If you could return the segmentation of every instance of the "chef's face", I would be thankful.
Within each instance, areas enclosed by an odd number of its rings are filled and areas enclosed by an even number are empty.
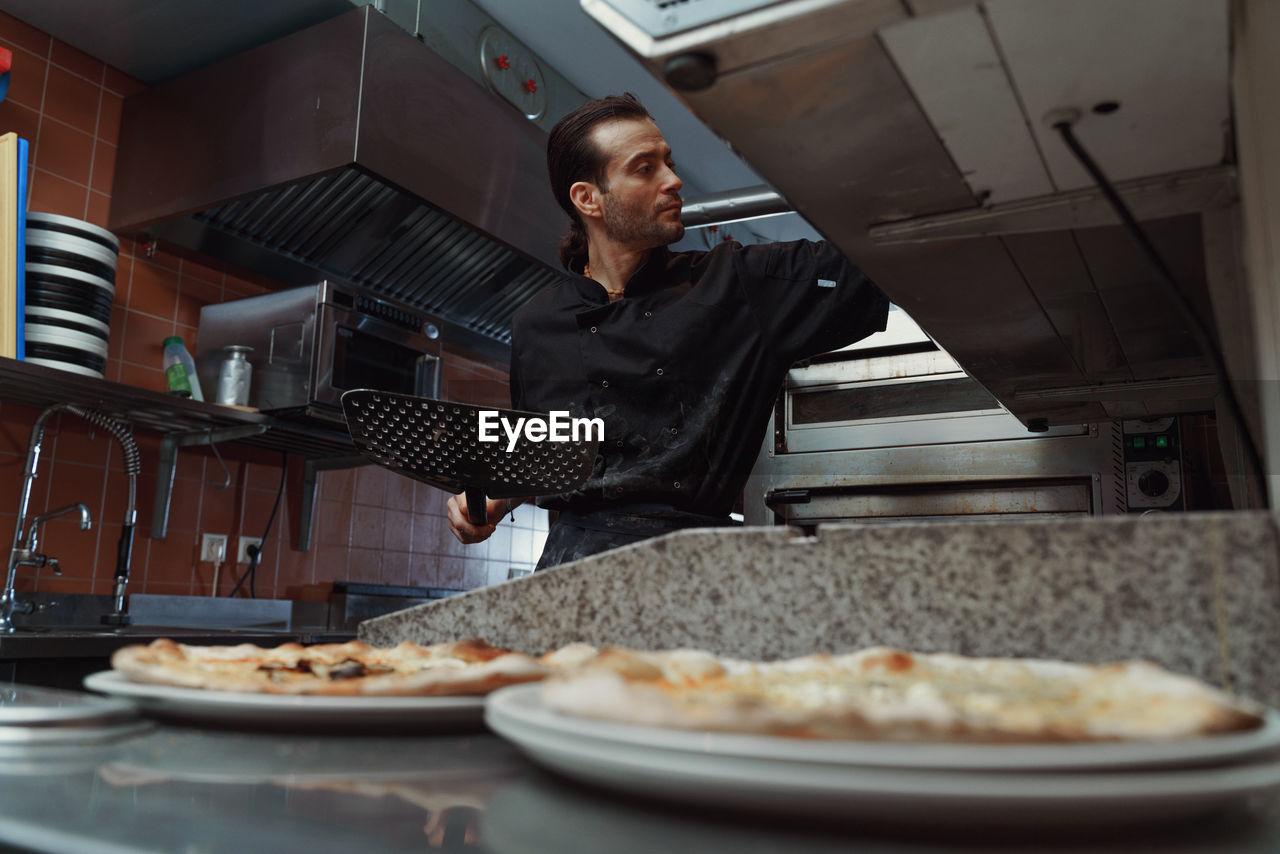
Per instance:
[[[682,182],[674,171],[670,149],[654,122],[646,120],[615,120],[598,125],[593,131],[594,140],[600,151],[608,153],[609,157],[601,202],[606,235],[614,241],[638,248],[655,248],[680,240],[685,230],[680,218]]]

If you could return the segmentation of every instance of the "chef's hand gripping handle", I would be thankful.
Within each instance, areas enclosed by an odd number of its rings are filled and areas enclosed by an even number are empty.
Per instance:
[[[473,525],[484,526],[488,525],[486,512],[487,504],[486,497],[482,489],[465,489],[465,496],[467,505],[468,519]]]

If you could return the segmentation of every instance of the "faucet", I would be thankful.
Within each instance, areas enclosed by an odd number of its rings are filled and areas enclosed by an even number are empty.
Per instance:
[[[17,564],[38,567],[49,565],[57,576],[62,574],[58,561],[38,552],[38,542],[39,526],[45,522],[73,512],[78,512],[80,530],[89,530],[92,525],[89,510],[85,504],[77,502],[56,509],[34,517],[28,530],[28,535],[25,547],[18,549],[15,557],[11,555],[11,560],[15,560]]]
[[[39,528],[43,522],[74,512],[79,512],[81,530],[89,530],[91,523],[88,509],[83,503],[75,503],[35,516],[27,528],[26,517],[42,444],[45,424],[55,413],[64,412],[76,415],[110,432],[121,446],[128,483],[128,497],[124,522],[117,550],[113,612],[101,618],[104,624],[122,626],[131,622],[124,603],[136,517],[136,478],[140,468],[137,446],[127,426],[99,412],[71,404],[56,404],[43,410],[34,422],[30,436],[12,547],[10,551],[4,588],[0,593],[0,632],[14,632],[13,615],[32,613],[35,609],[32,602],[18,600],[14,588],[18,566],[50,566],[55,574],[62,575],[58,561],[38,552]]]

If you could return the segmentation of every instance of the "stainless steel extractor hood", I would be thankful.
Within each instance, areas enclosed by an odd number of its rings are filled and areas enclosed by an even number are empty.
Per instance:
[[[1212,331],[1219,285],[1235,275],[1229,265],[1218,265],[1237,195],[1230,141],[1228,3],[1222,0],[696,0],[658,4],[645,0],[581,0],[582,7],[744,158],[810,223],[864,268],[948,354],[1029,427],[1210,410],[1220,389],[1211,363],[1156,272],[1044,118],[1057,108],[1076,107],[1084,114],[1075,131],[1124,194],[1196,311]]]
[[[556,246],[565,222],[545,182],[545,133],[369,5],[154,87],[125,101],[109,226],[114,232],[150,235],[292,285],[334,275],[444,318],[446,343],[506,361],[512,312],[536,291],[560,278]]]

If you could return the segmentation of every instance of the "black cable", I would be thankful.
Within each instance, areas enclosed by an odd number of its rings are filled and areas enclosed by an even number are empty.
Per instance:
[[[1171,271],[1156,248],[1108,179],[1075,135],[1070,121],[1058,121],[1051,126],[1062,135],[1066,145],[1089,174],[1160,275],[1174,296],[1174,303],[1191,329],[1202,354],[1211,361],[1231,415],[1238,424],[1251,471],[1256,479],[1259,498],[1265,506],[1267,502],[1266,477],[1261,458],[1228,373],[1224,359],[1198,314],[1191,305]]]
[[[256,598],[256,570],[261,558],[262,547],[267,543],[284,491],[287,475],[288,454],[282,451],[282,473],[275,500],[260,542],[257,546],[251,546],[247,549],[250,557],[248,567],[231,591],[228,598],[233,598],[239,590],[247,578],[250,583],[249,590],[251,598]]]

